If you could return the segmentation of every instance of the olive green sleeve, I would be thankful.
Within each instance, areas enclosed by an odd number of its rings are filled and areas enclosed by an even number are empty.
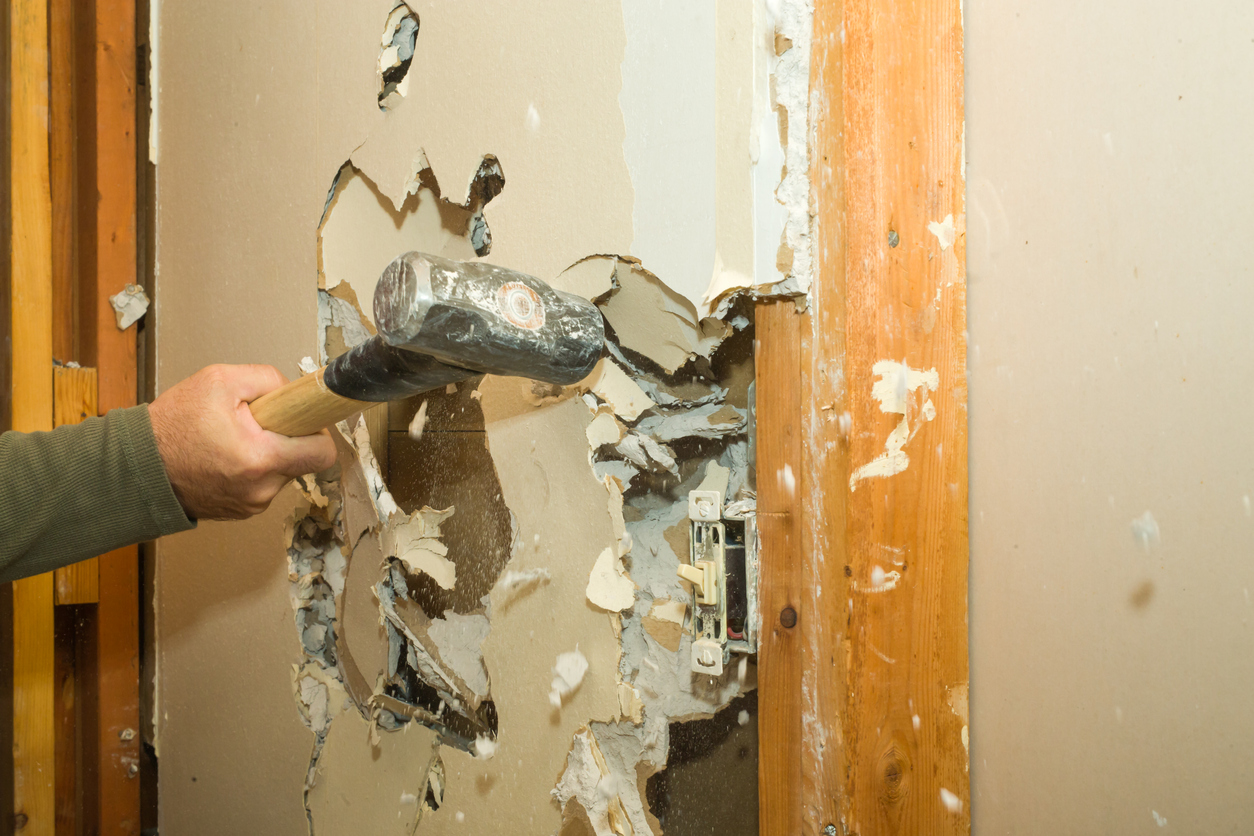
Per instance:
[[[49,571],[117,548],[195,527],[175,497],[158,451],[146,404],[131,408],[114,410],[102,418],[89,418],[80,424],[29,434],[10,432],[0,435],[0,582]]]

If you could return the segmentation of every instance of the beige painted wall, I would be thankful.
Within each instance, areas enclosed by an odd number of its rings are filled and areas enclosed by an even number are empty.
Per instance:
[[[1247,832],[1254,817],[1254,624],[1254,516],[1254,437],[1250,432],[1254,296],[1254,171],[1249,138],[1254,131],[1254,7],[1247,3],[1015,2],[966,5],[971,510],[971,750],[973,825],[976,834],[1136,833],[1165,832]],[[1149,511],[1161,534],[1136,538],[1132,522]]]

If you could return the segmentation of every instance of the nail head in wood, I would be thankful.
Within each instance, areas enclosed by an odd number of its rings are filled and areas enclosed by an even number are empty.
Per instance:
[[[797,624],[797,615],[796,610],[792,607],[785,607],[780,614],[780,622],[783,627],[791,629]]]

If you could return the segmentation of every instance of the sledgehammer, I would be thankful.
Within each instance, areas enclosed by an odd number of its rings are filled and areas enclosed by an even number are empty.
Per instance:
[[[306,435],[344,419],[374,403],[400,399],[484,373],[523,377],[558,385],[570,385],[589,375],[604,350],[604,325],[599,309],[582,297],[555,290],[535,277],[487,264],[455,261],[411,251],[394,259],[384,271],[376,287],[372,306],[378,334],[332,360],[329,364],[251,402],[250,409],[262,428],[290,436]]]

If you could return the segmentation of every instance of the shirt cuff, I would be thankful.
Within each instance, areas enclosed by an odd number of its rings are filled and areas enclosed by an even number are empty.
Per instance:
[[[109,417],[117,420],[130,469],[143,498],[147,511],[159,537],[196,528],[196,521],[189,518],[175,495],[159,452],[146,403],[133,408],[111,411]]]

